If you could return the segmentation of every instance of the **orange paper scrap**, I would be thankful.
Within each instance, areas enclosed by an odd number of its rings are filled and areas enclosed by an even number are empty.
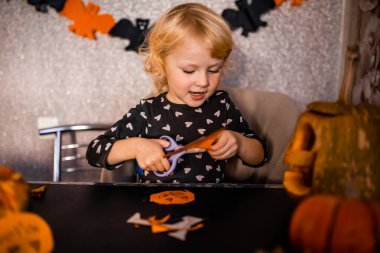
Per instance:
[[[31,196],[37,198],[43,198],[41,197],[45,194],[46,190],[46,186],[44,185],[42,185],[38,187],[31,190]]]
[[[304,0],[292,0],[292,3],[290,4],[295,5],[300,5],[302,4]],[[277,7],[278,6],[280,5],[285,1],[287,0],[274,0],[274,1]]]
[[[150,197],[150,202],[153,202],[164,205],[179,204],[185,204],[191,202],[195,200],[195,197],[193,193],[189,191],[185,190],[176,190],[172,191],[166,191],[158,193],[152,194]]]

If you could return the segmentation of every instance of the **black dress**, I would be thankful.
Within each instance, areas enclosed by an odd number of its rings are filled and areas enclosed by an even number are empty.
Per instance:
[[[87,158],[89,163],[93,166],[106,168],[111,170],[119,167],[123,164],[109,165],[106,163],[106,159],[113,143],[119,139],[123,139],[132,137],[155,138],[159,138],[163,135],[168,135],[174,139],[179,145],[185,145],[202,136],[208,135],[217,130],[225,126],[229,129],[240,133],[248,137],[258,139],[262,144],[265,151],[267,150],[265,141],[258,136],[253,130],[251,130],[239,111],[230,99],[227,92],[218,90],[207,100],[199,107],[191,107],[184,104],[175,104],[169,101],[166,97],[166,92],[157,96],[141,100],[139,104],[132,108],[104,134],[99,136],[89,144],[87,152]],[[181,157],[173,174],[166,177],[157,177],[152,171],[144,171],[139,177],[141,182],[190,183],[217,183],[223,180],[226,160],[215,160],[206,152],[203,153],[187,154]],[[260,167],[267,159],[267,152],[265,152],[265,158],[262,163],[258,164],[252,167]]]

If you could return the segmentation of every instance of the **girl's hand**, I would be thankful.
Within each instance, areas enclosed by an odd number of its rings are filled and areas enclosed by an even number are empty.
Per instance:
[[[211,148],[207,150],[211,157],[217,160],[224,160],[230,158],[234,156],[238,153],[239,145],[239,140],[238,133],[235,132],[230,130],[225,130],[220,133],[218,138],[217,140],[211,147]]]
[[[167,141],[162,139],[147,139],[141,138],[136,148],[136,160],[139,165],[143,170],[152,171],[160,171],[160,172],[168,170],[170,167],[170,163],[167,158],[164,158],[164,148],[168,147],[171,144]]]

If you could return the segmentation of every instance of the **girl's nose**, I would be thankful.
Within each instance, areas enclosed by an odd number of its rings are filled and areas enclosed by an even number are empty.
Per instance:
[[[201,87],[205,87],[209,85],[209,82],[207,73],[200,73],[197,79],[196,84],[196,85]]]

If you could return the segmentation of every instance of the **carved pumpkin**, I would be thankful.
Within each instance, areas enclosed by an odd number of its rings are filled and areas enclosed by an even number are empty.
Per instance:
[[[284,186],[291,195],[302,197],[312,193],[330,193],[345,197],[355,197],[370,200],[380,200],[380,150],[378,146],[380,142],[380,106],[366,104],[352,105],[350,96],[358,59],[358,50],[356,46],[348,49],[345,73],[339,97],[337,102],[314,102],[306,106],[308,110],[300,115],[291,141],[284,156],[284,163],[289,166],[284,175]]]
[[[357,199],[344,199],[331,195],[315,195],[305,199],[295,210],[291,219],[289,232],[290,238],[290,242],[294,252],[311,252],[315,253],[324,252],[338,253],[345,252],[359,252],[364,253],[379,252],[380,238],[380,203],[364,201]]]
[[[308,105],[309,110],[303,113],[298,120],[292,140],[286,152],[284,162],[290,166],[284,177],[284,185],[291,194],[301,196],[313,192],[319,192],[332,193],[341,196],[357,197],[372,200],[380,200],[380,153],[378,147],[380,140],[380,107],[367,104],[355,105],[346,105],[339,103],[315,102]]]
[[[6,211],[16,212],[24,210],[27,206],[29,199],[29,187],[27,183],[23,179],[21,175],[10,168],[5,166],[0,166],[0,217],[4,215]]]

